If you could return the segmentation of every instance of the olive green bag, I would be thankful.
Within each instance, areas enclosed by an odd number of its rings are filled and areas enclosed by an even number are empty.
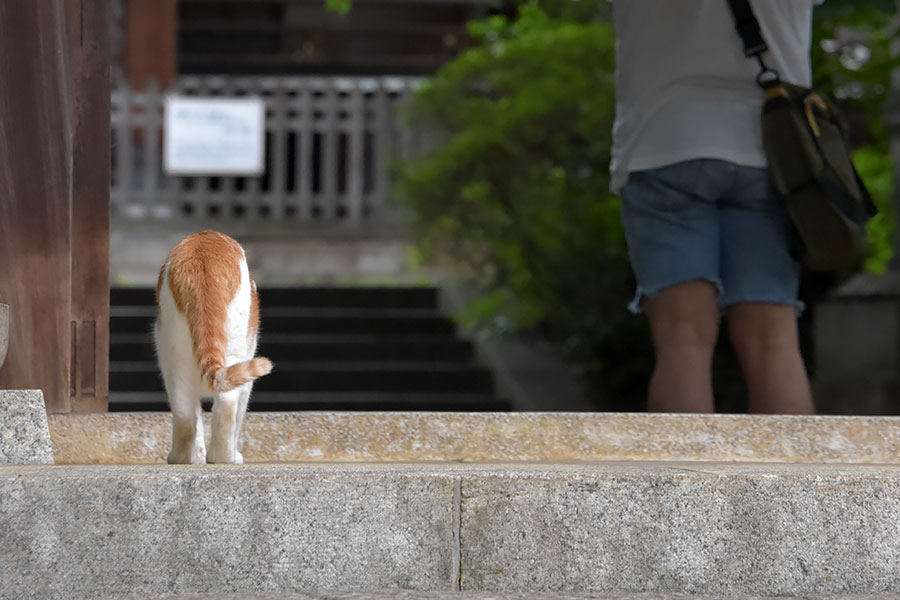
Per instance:
[[[796,257],[809,269],[822,271],[848,267],[858,262],[865,254],[867,238],[865,224],[877,211],[850,158],[846,122],[837,107],[822,94],[814,90],[781,81],[777,72],[765,65],[761,56],[767,49],[757,22],[747,0],[729,0],[746,55],[757,59],[761,69],[756,81],[766,93],[762,116],[763,139],[768,162],[768,171],[774,190],[785,202],[797,235]]]

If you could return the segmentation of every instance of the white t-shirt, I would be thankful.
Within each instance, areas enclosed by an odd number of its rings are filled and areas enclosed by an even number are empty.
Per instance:
[[[616,193],[626,184],[628,172],[658,167],[695,158],[717,158],[743,165],[765,167],[760,120],[763,95],[755,80],[759,67],[755,59],[744,57],[742,42],[735,29],[734,19],[726,0],[614,0],[613,8],[616,37],[616,116],[613,128],[610,190]],[[823,0],[749,0],[770,50],[762,56],[768,66],[778,71],[782,80],[806,86],[811,84],[810,50],[812,6]]]

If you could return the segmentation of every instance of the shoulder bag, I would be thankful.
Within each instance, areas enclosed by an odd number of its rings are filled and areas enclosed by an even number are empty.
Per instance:
[[[756,80],[765,95],[762,117],[763,142],[767,157],[769,177],[776,194],[784,200],[798,238],[797,257],[807,268],[819,271],[847,268],[859,262],[866,250],[866,223],[877,211],[870,195],[852,163],[847,138],[847,123],[835,104],[823,94],[813,89],[781,81],[778,72],[766,65],[761,56],[768,48],[762,36],[759,24],[747,0],[729,0],[738,33],[743,43],[745,56],[758,60],[760,68]]]

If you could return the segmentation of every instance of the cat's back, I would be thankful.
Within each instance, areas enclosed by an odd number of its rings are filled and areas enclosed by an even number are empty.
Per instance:
[[[190,295],[203,295],[207,301],[216,301],[215,296],[219,295],[223,301],[229,299],[224,296],[233,296],[242,281],[242,271],[246,274],[246,262],[243,250],[236,240],[224,234],[214,231],[205,231],[188,236],[180,241],[171,251],[161,271],[159,285],[165,280],[174,288],[172,293],[181,293],[186,301]]]
[[[245,254],[237,241],[219,232],[204,231],[185,238],[173,248],[161,269],[157,285],[157,302],[160,311],[155,331],[160,352],[174,354],[185,359],[185,346],[193,351],[193,357],[199,358],[203,348],[209,346],[218,348],[227,355],[243,360],[255,350],[255,333],[258,326],[258,307],[254,285],[250,279]]]

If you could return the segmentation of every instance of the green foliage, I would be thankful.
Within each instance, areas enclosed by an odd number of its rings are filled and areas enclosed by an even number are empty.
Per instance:
[[[814,43],[811,50],[815,85],[829,93],[842,102],[844,109],[863,122],[865,131],[856,132],[857,142],[868,144],[883,142],[885,133],[881,121],[883,106],[889,90],[890,71],[900,65],[900,60],[891,54],[890,43],[894,34],[892,2],[876,0],[864,1],[830,0],[816,10],[814,22]]]
[[[892,21],[896,6],[894,0],[830,0],[816,9],[814,23],[814,42],[811,53],[816,86],[827,91],[839,101],[851,121],[851,140],[859,147],[853,159],[880,212],[868,225],[871,254],[863,266],[866,271],[882,274],[892,254],[895,217],[892,197],[893,189],[893,165],[883,121],[884,106],[890,86],[891,71],[900,65],[900,59],[892,55],[890,44],[895,35],[896,26]]]
[[[892,196],[894,188],[894,168],[890,154],[882,151],[877,146],[868,146],[857,151],[854,155],[854,162],[861,177],[865,182],[880,212],[868,223],[870,254],[865,263],[864,269],[869,272],[879,274],[884,272],[893,253],[893,237],[896,225],[896,218]]]
[[[610,24],[594,21],[579,23],[570,16],[555,18],[536,3],[523,3],[515,20],[498,15],[471,25],[470,32],[483,43],[448,64],[419,91],[412,112],[413,125],[441,133],[441,141],[428,155],[401,165],[396,189],[399,199],[411,209],[414,228],[424,249],[432,256],[452,256],[483,284],[487,291],[471,308],[467,318],[487,333],[535,330],[560,342],[585,366],[587,376],[616,387],[609,361],[596,360],[613,338],[617,338],[627,319],[633,328],[636,320],[623,309],[632,289],[616,199],[607,193],[610,138],[614,107],[614,37]],[[609,397],[620,395],[618,390],[610,390]]]
[[[325,5],[328,10],[334,12],[341,14],[347,14],[350,10],[352,8],[353,0],[325,0]]]

